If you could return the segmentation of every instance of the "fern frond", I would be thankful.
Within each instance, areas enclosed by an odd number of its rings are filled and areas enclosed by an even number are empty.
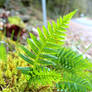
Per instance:
[[[54,61],[57,60],[56,54],[58,50],[58,48],[62,48],[61,47],[64,43],[66,35],[65,33],[66,31],[66,25],[64,24],[68,23],[68,22],[74,14],[76,11],[73,12],[63,17],[63,19],[60,17],[57,21],[57,22],[56,24],[53,20],[52,25],[48,22],[48,29],[46,29],[43,25],[43,32],[39,29],[41,28],[38,28],[39,38],[40,40],[37,39],[34,35],[30,33],[31,39],[27,39],[28,44],[29,44],[31,49],[30,51],[24,47],[22,45],[22,48],[27,56],[30,57],[31,61],[33,60],[34,64],[38,64],[39,65],[39,60],[46,63],[42,63],[40,62],[41,64],[45,64],[47,63],[49,65],[51,64],[51,66],[54,59]],[[23,58],[21,54],[21,56],[24,60],[24,56]],[[30,58],[26,59],[26,60],[30,60],[28,59]],[[49,63],[46,62],[47,61],[49,61]],[[31,51],[33,52],[30,52]]]
[[[36,87],[38,83],[38,86],[43,85],[49,85],[49,86],[56,82],[58,82],[61,78],[61,74],[56,72],[57,71],[51,70],[51,69],[46,67],[42,67],[36,66],[36,68],[24,67],[26,68],[22,67],[16,68],[22,71],[22,73],[26,74],[26,77],[29,82],[29,84],[36,85]]]
[[[63,20],[62,20],[66,26],[66,24],[68,24],[73,16],[78,10],[77,9],[72,12],[64,16],[63,15]]]
[[[61,74],[56,72],[57,71],[51,70],[48,68],[40,68],[38,69],[37,67],[35,70],[34,68],[32,72],[31,70],[29,74],[32,75],[28,77],[30,77],[29,80],[30,85],[32,83],[33,85],[33,82],[35,86],[37,84],[42,85],[52,85],[54,83],[58,82],[61,78]]]
[[[70,13],[71,14],[65,16],[65,17],[57,19],[57,23],[56,24],[53,20],[52,25],[49,21],[48,24],[48,28],[46,29],[44,25],[43,28],[42,26],[43,30],[42,32],[40,28],[37,28],[39,35],[39,40],[31,33],[30,32],[31,40],[29,37],[27,40],[29,47],[30,45],[30,50],[29,50],[23,46],[21,46],[22,49],[25,53],[25,55],[24,55],[20,53],[20,57],[30,64],[31,69],[28,67],[23,68],[21,67],[17,69],[19,69],[25,74],[28,76],[28,80],[33,84],[34,82],[34,85],[39,83],[40,84],[51,84],[55,82],[55,83],[59,81],[61,78],[61,74],[57,73],[56,71],[52,69],[48,71],[48,68],[45,67],[49,66],[47,67],[52,66],[56,66],[57,60],[58,62],[58,57],[55,55],[58,53],[58,49],[60,49],[62,45],[63,45],[65,40],[66,34],[65,34],[67,26],[66,24],[68,24],[68,23],[71,18],[71,16],[73,16],[75,12],[74,12]],[[69,16],[70,18],[66,17]]]
[[[86,69],[84,68],[88,68],[86,67],[87,65],[87,60],[82,57],[84,56],[74,51],[70,48],[68,48],[62,47],[59,51],[58,55],[57,55],[59,59],[57,67],[58,65],[60,69],[61,68],[65,70],[68,70],[69,72],[69,70],[73,72],[76,71],[80,71]]]
[[[56,85],[57,89],[61,92],[88,92],[89,91],[91,87],[89,81],[88,80],[78,76],[65,74],[63,77],[63,80]]]

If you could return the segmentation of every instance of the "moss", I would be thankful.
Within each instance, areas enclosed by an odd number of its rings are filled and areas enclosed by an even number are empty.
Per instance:
[[[0,91],[5,92],[23,92],[26,86],[27,82],[24,75],[22,74],[20,74],[22,73],[15,68],[21,65],[22,66],[28,65],[24,62],[23,61],[23,60],[19,58],[17,54],[15,53],[9,53],[8,56],[7,65],[6,62],[1,62],[0,67],[0,89],[1,87]],[[22,89],[21,87],[22,85]]]

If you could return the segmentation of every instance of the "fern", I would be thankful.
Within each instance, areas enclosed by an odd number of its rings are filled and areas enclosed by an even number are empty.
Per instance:
[[[53,85],[53,82],[58,82],[61,78],[61,74],[56,72],[57,71],[51,70],[48,68],[46,68],[42,67],[44,68],[39,67],[35,67],[37,68],[32,70],[34,71],[30,71],[29,74],[30,75],[29,78],[29,84],[36,85],[37,87],[37,83],[39,87],[41,85],[45,85],[49,84],[50,86]]]
[[[64,17],[62,20],[61,16],[58,20],[57,18],[57,25],[53,20],[52,25],[49,23],[48,24],[48,31],[43,25],[43,33],[38,27],[39,36],[40,40],[36,40],[38,39],[31,33],[30,32],[31,39],[28,38],[27,41],[31,48],[30,52],[27,48],[26,48],[23,46],[20,47],[24,50],[24,51],[27,56],[21,55],[20,53],[20,55],[24,60],[24,57],[27,61],[28,63],[30,57],[30,62],[34,62],[34,64],[38,64],[39,66],[39,62],[44,63],[46,63],[46,65],[51,64],[47,62],[50,61],[48,62],[53,62],[53,60],[57,60],[56,54],[58,50],[58,48],[61,48],[61,45],[64,44],[66,33],[65,35],[66,29],[65,29],[66,27],[68,22],[70,21],[71,17],[72,16],[74,15],[76,11],[73,12],[65,16]],[[32,49],[32,53],[31,51]]]
[[[90,82],[86,79],[79,76],[70,74],[65,72],[63,76],[63,77],[62,81],[57,84],[56,85],[57,89],[58,87],[58,91],[63,92],[89,92],[87,91],[91,89],[91,87]]]
[[[57,64],[56,67],[57,65],[56,69],[64,73],[62,73],[62,78],[63,78],[59,83],[58,82],[56,86],[58,90],[58,91],[63,92],[89,92],[87,91],[91,90],[91,86],[92,84],[89,82],[91,82],[91,78],[88,78],[89,73],[85,71],[89,68],[89,63],[87,59],[82,56],[84,55],[77,53],[79,52],[74,51],[70,48],[61,47],[63,48],[59,49],[57,56],[58,58]]]
[[[62,47],[59,51],[58,55],[57,53],[58,60],[57,67],[67,71],[69,71],[73,73],[73,72],[77,72],[85,70],[86,67],[87,69],[88,63],[88,62],[86,58],[83,58],[83,55],[78,53],[78,52],[73,51],[71,48],[68,48]]]
[[[23,73],[25,74],[29,84],[32,85],[36,86],[37,87],[43,85],[43,86],[48,85],[50,86],[53,85],[54,82],[58,82],[61,78],[61,74],[56,72],[55,70],[50,70],[52,69],[45,67],[41,67],[39,66],[35,68],[25,67],[27,68],[19,67],[18,70],[19,68],[22,72]]]
[[[63,48],[63,45],[65,41],[66,33],[65,35],[66,29],[68,27],[67,23],[68,24],[72,17],[76,12],[76,10],[66,15],[62,18],[57,19],[57,23],[56,23],[53,21],[51,25],[48,21],[48,29],[46,29],[43,25],[43,31],[40,30],[40,28],[38,28],[39,37],[39,41],[32,33],[30,33],[31,39],[29,38],[28,37],[27,41],[30,47],[30,50],[27,48],[23,46],[20,46],[24,52],[24,54],[21,53],[19,54],[21,58],[25,60],[26,62],[30,64],[29,67],[18,67],[19,71],[20,70],[26,75],[29,82],[30,83],[34,85],[40,84],[41,85],[50,85],[54,84],[60,81],[60,84],[58,83],[58,87],[56,87],[60,90],[62,89],[66,92],[84,92],[88,91],[89,85],[86,85],[84,82],[80,83],[80,75],[78,72],[79,71],[84,71],[86,66],[86,59],[83,59],[82,55],[80,55],[77,53],[71,50],[72,49]],[[71,74],[72,72],[75,72],[74,77],[72,76],[74,75],[70,76],[73,78],[71,79],[69,75]],[[67,78],[64,78],[63,74],[66,72],[69,74],[66,74]],[[77,73],[79,76],[76,78]],[[67,71],[71,71],[69,72]],[[69,76],[69,78],[67,77]],[[76,88],[75,86],[76,84]],[[61,87],[62,86],[64,87]]]

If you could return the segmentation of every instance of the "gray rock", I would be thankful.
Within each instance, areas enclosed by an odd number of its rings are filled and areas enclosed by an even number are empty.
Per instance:
[[[30,20],[30,16],[28,15],[21,15],[20,17],[23,21],[24,22],[28,22]]]
[[[34,34],[37,38],[39,41],[39,37],[37,29],[35,27],[29,26],[27,24],[26,30],[30,33]]]
[[[26,30],[29,32],[31,32],[32,28],[32,26],[26,25]]]
[[[0,8],[0,14],[4,13],[6,11],[4,9]]]
[[[21,14],[26,14],[26,10],[27,12],[26,8],[21,8],[21,9],[17,11]]]
[[[16,11],[12,9],[10,12],[11,16],[15,16],[16,15]]]

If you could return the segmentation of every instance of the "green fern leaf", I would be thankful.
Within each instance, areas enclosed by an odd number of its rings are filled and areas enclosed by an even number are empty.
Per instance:
[[[81,55],[69,48],[61,47],[63,48],[59,50],[59,54],[57,55],[59,59],[58,63],[59,61],[59,65],[57,65],[57,67],[60,66],[59,68],[61,68],[69,71],[69,70],[73,72],[73,71],[77,71],[81,70],[79,71],[84,70],[83,67],[84,69],[87,65],[87,60],[83,58],[83,55]]]
[[[34,54],[26,48],[24,46],[20,46],[22,50],[26,53],[26,55],[33,59],[37,58],[36,57],[35,54]]]
[[[56,86],[58,89],[58,90],[62,92],[61,90],[63,90],[63,92],[65,92],[66,89],[67,91],[68,92],[88,92],[90,90],[89,86],[90,88],[90,83],[85,79],[81,78],[83,77],[77,77],[79,76],[66,74],[63,76],[63,80],[56,85]]]
[[[19,54],[20,57],[30,64],[34,65],[33,64],[33,61],[26,56],[22,54]]]
[[[29,80],[30,85],[32,82],[32,84],[37,86],[37,84],[42,85],[48,85],[46,84],[51,85],[53,85],[52,81],[53,83],[53,81],[57,82],[61,79],[61,75],[53,70],[48,69],[50,68],[41,67],[43,68],[40,67],[35,68],[37,69],[33,69],[33,71],[30,71],[30,75],[32,75],[28,77],[30,77]],[[57,75],[56,76],[56,74],[57,74]]]
[[[60,63],[57,62],[62,58],[57,55],[57,54],[59,50],[60,48],[61,50],[63,43],[64,45],[66,34],[65,34],[67,26],[68,25],[66,25],[73,15],[75,13],[70,13],[70,14],[65,16],[62,18],[57,19],[57,23],[56,24],[53,20],[52,25],[49,21],[48,24],[48,28],[46,29],[43,25],[43,30],[42,30],[39,28],[37,28],[39,35],[39,40],[32,34],[30,34],[31,40],[29,37],[27,40],[28,44],[30,47],[30,51],[28,50],[24,47],[23,46],[21,47],[22,49],[25,53],[25,55],[21,54],[20,53],[20,57],[30,64],[31,65],[33,70],[27,71],[30,69],[23,68],[19,68],[23,73],[24,71],[24,74],[28,75],[27,77],[29,82],[32,84],[38,86],[35,84],[40,84],[42,85],[47,84],[45,85],[51,84],[58,82],[61,78],[61,73],[56,72],[52,67],[52,69],[46,68],[51,66],[56,68],[55,66]],[[67,55],[66,57],[68,57]]]

